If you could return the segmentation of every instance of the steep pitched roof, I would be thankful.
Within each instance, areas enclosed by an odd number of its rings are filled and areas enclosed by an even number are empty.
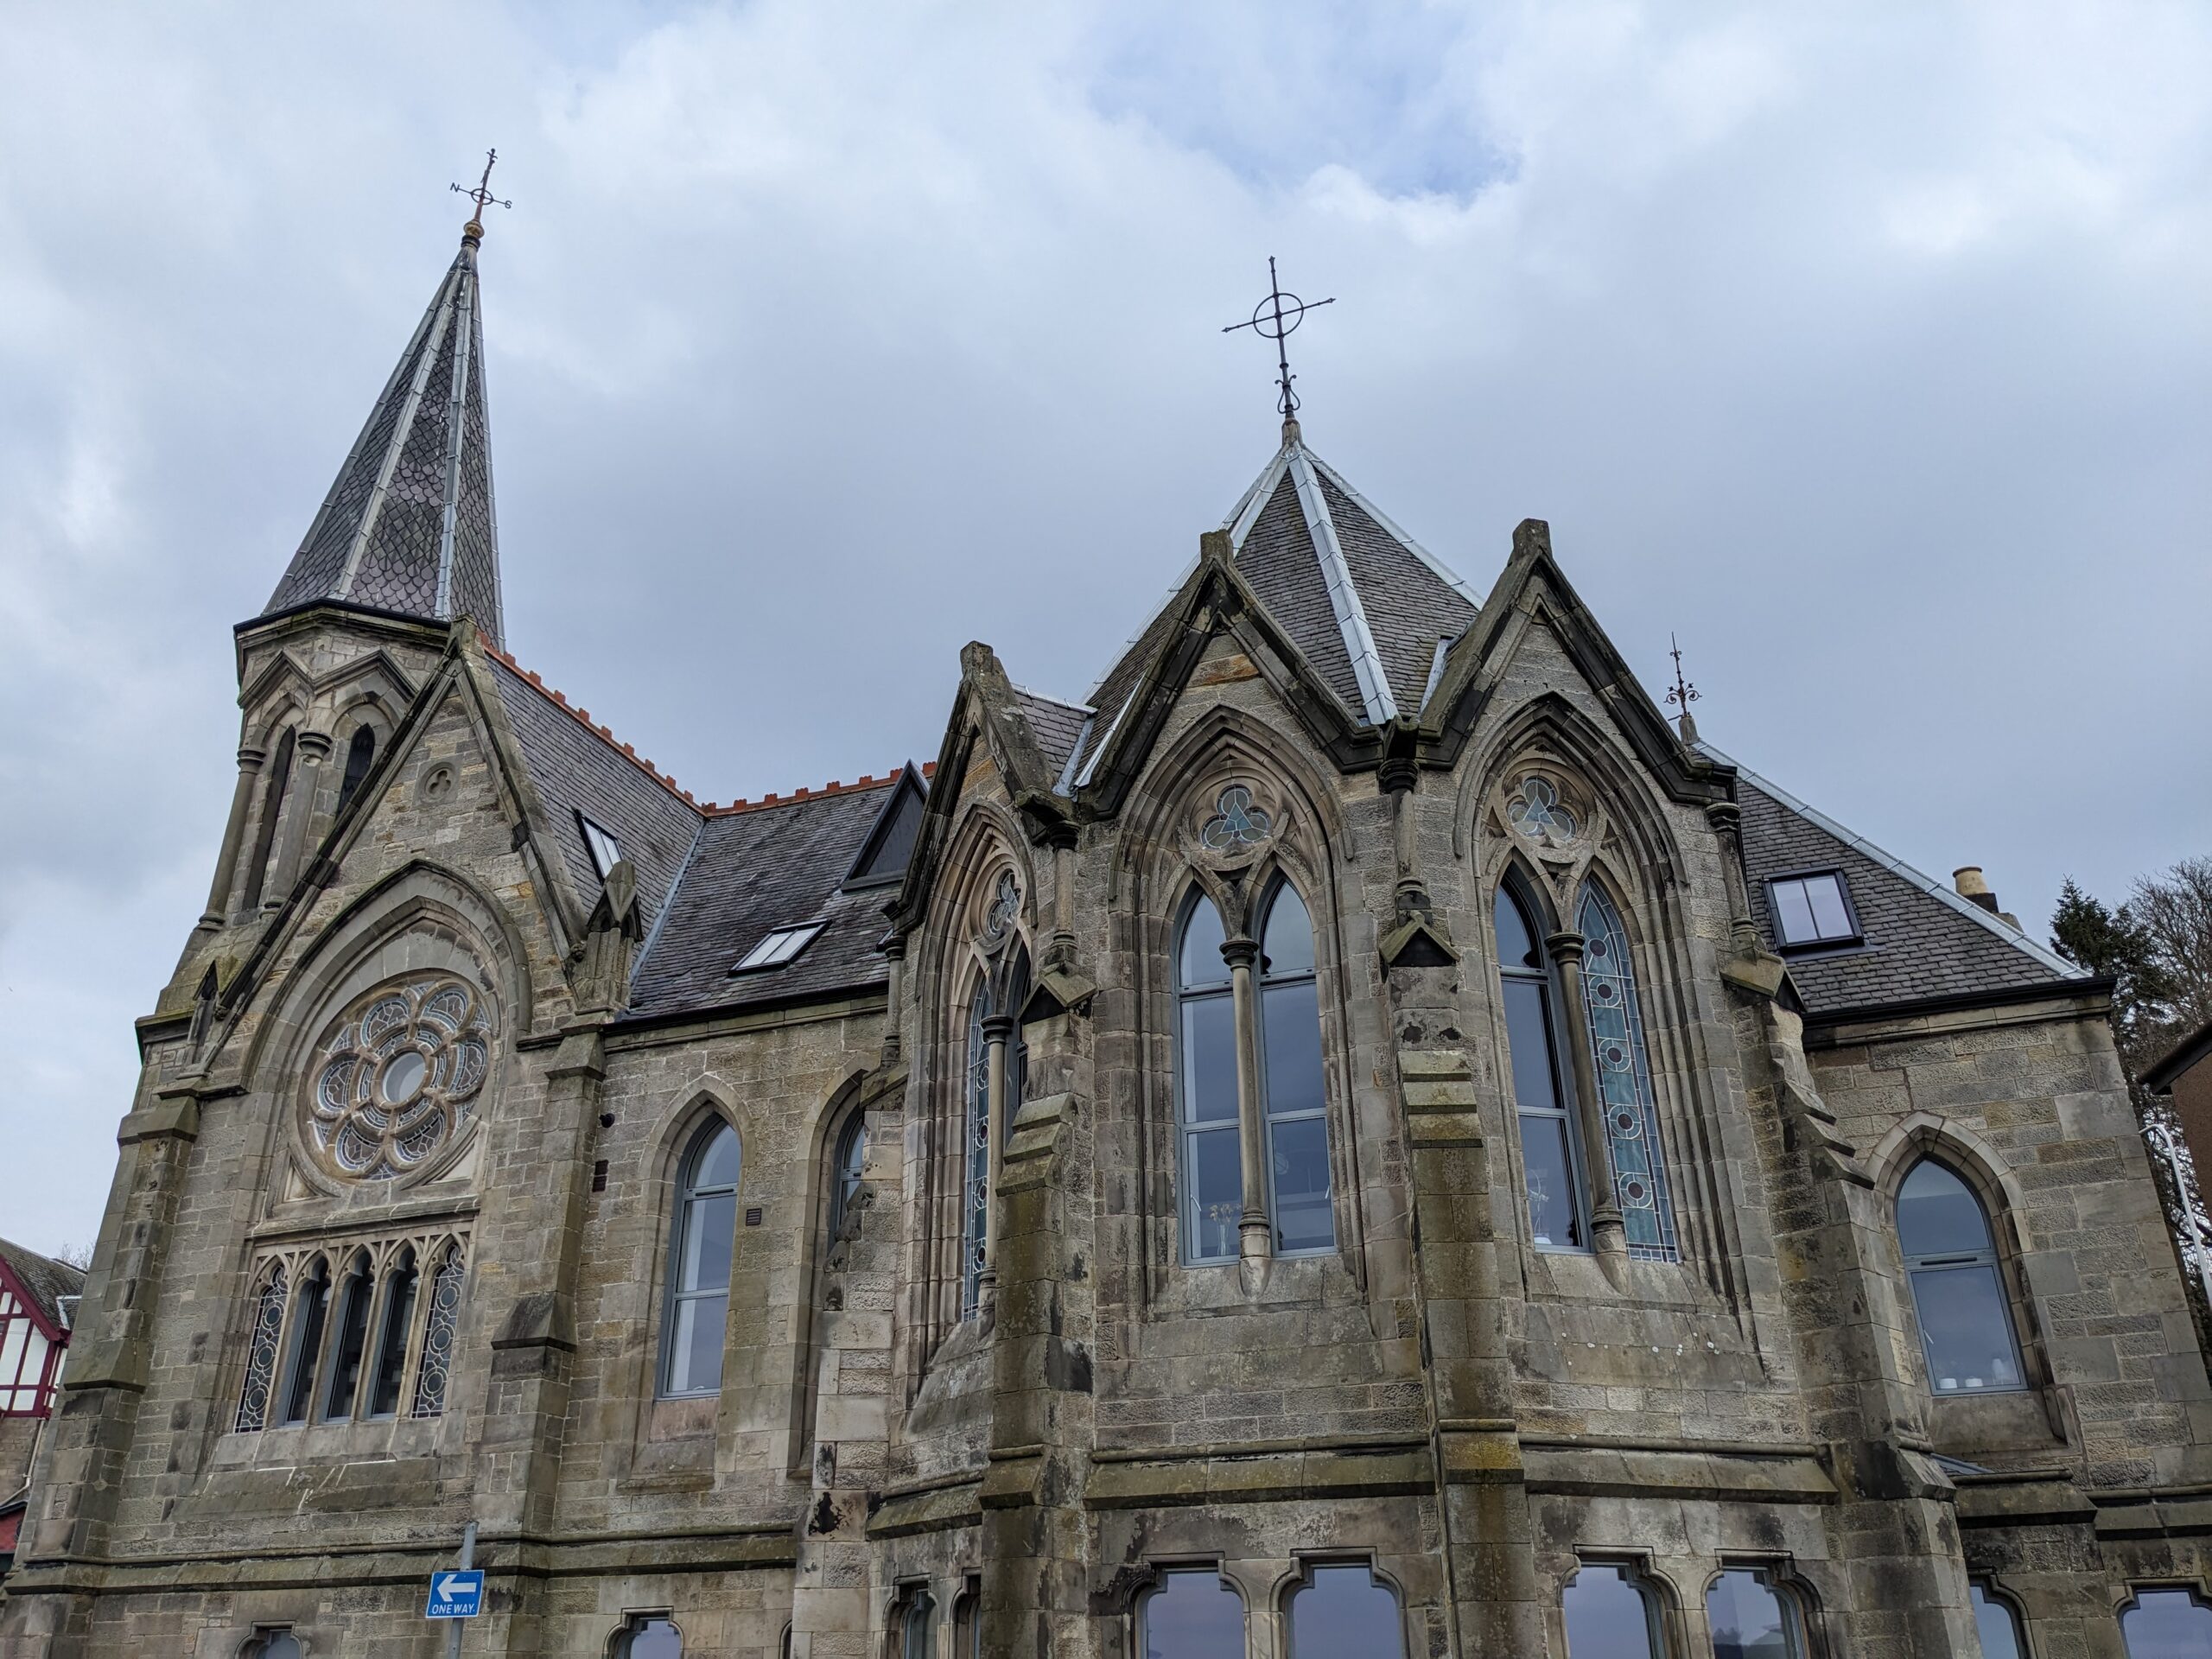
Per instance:
[[[1745,856],[1754,915],[1769,949],[1781,949],[1764,884],[1772,876],[1821,869],[1842,870],[1863,931],[1864,944],[1831,951],[1787,952],[1790,976],[1813,1016],[1936,998],[1993,994],[2082,981],[2082,973],[2025,934],[1736,763]],[[1727,760],[1707,743],[1697,747],[1714,760]]]
[[[495,645],[502,640],[502,622],[475,238],[467,236],[263,613],[269,616],[326,600],[441,622],[467,614]]]
[[[1460,634],[1473,624],[1481,607],[1478,597],[1304,444],[1298,425],[1290,422],[1281,447],[1224,521],[1236,569],[1275,623],[1344,705],[1371,726],[1421,711],[1441,638]],[[1097,683],[1090,702],[1098,714],[1081,755],[1085,761],[1102,748],[1130,694],[1173,620],[1166,605],[1155,613]]]
[[[81,1295],[86,1278],[85,1271],[0,1238],[0,1264],[32,1306],[35,1317],[52,1338],[65,1336],[71,1322],[67,1304]]]
[[[884,931],[887,889],[877,883],[847,890],[845,880],[901,774],[875,783],[713,813],[708,817],[668,908],[667,919],[650,940],[633,975],[630,1016],[646,1019],[714,1008],[753,1007],[871,988],[887,982],[888,964],[878,948]],[[813,921],[824,928],[786,966],[734,975],[732,968],[772,930]]]

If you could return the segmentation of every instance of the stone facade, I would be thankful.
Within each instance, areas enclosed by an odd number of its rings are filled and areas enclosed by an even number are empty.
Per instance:
[[[1377,1656],[1568,1655],[1570,1584],[1621,1567],[1649,1600],[1654,1653],[1713,1652],[1708,1587],[1752,1573],[1783,1598],[1807,1659],[1976,1653],[1976,1603],[2014,1611],[2034,1655],[2119,1657],[2133,1597],[2208,1582],[2212,1390],[2105,1020],[2104,991],[1854,841],[1666,725],[1527,524],[1488,597],[1469,597],[1306,450],[1294,424],[1274,466],[1087,705],[1037,697],[972,645],[924,805],[919,773],[728,809],[701,808],[507,660],[467,615],[365,610],[334,588],[240,627],[241,781],[207,911],[140,1039],[145,1061],[0,1630],[4,1659],[239,1654],[282,1630],[315,1656],[440,1653],[424,1589],[472,1522],[490,1593],[464,1652],[603,1656],[665,1619],[688,1656],[846,1659],[937,1652],[1123,1656],[1191,1571],[1234,1589],[1242,1633],[1177,1649],[1287,1659],[1303,1595],[1347,1565],[1389,1616],[1362,1639]],[[2019,1367],[1997,1388],[1931,1377],[1897,1191],[1931,1154],[1974,1192]],[[1547,1244],[1516,985],[1542,981],[1577,1222]],[[1777,931],[1776,886],[1826,861],[1855,893],[1860,934],[1809,955]],[[1221,919],[1223,1071],[1202,1082],[1182,928],[1205,905]],[[703,1308],[719,1387],[671,1387],[681,1309]],[[1303,1141],[1281,1104],[1307,1006],[1319,1036]],[[1239,1136],[1234,1185],[1199,1204],[1199,1137]],[[1541,975],[1502,947],[1506,889],[1542,934]],[[1310,977],[1268,930],[1285,892],[1310,915]],[[727,1188],[704,1182],[697,1148],[723,1122],[742,1151]],[[787,966],[745,966],[776,927],[820,920]],[[1627,986],[1637,1005],[1617,1045],[1591,1009]],[[1611,907],[1624,963],[1586,922],[1592,891]]]

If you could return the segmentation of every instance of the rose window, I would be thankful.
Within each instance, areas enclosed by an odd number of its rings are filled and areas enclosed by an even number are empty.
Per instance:
[[[379,988],[350,1010],[327,1047],[309,1100],[309,1133],[315,1149],[330,1173],[354,1179],[387,1179],[410,1175],[457,1136],[489,1071],[491,1031],[480,994],[457,979],[441,976]]]

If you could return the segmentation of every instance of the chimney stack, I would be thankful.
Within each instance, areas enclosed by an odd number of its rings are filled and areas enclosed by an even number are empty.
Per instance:
[[[1954,871],[1954,886],[1957,893],[2017,929],[2020,926],[2016,918],[2000,910],[1998,899],[1986,880],[1982,868],[1978,866],[1964,866]]]

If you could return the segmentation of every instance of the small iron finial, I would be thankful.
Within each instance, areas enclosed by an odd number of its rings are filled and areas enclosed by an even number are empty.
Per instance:
[[[1675,684],[1666,693],[1666,701],[1676,706],[1678,726],[1684,742],[1695,742],[1698,739],[1697,728],[1689,707],[1690,703],[1701,698],[1695,686],[1684,679],[1681,666],[1682,654],[1675,636],[1670,632],[1670,653],[1675,664]]]
[[[1263,338],[1274,340],[1279,346],[1278,408],[1283,418],[1286,443],[1298,435],[1295,414],[1301,403],[1292,386],[1295,378],[1287,366],[1286,339],[1296,328],[1306,312],[1336,302],[1333,297],[1309,303],[1281,289],[1274,257],[1269,256],[1271,295],[1258,304],[1249,320],[1224,327],[1224,334],[1249,328]]]
[[[484,233],[481,214],[486,207],[495,205],[512,209],[513,202],[495,198],[488,190],[488,178],[497,158],[496,149],[487,151],[487,162],[479,184],[472,189],[455,182],[450,186],[451,191],[464,194],[473,202],[474,209],[463,231],[464,238],[472,242],[480,242]]]

